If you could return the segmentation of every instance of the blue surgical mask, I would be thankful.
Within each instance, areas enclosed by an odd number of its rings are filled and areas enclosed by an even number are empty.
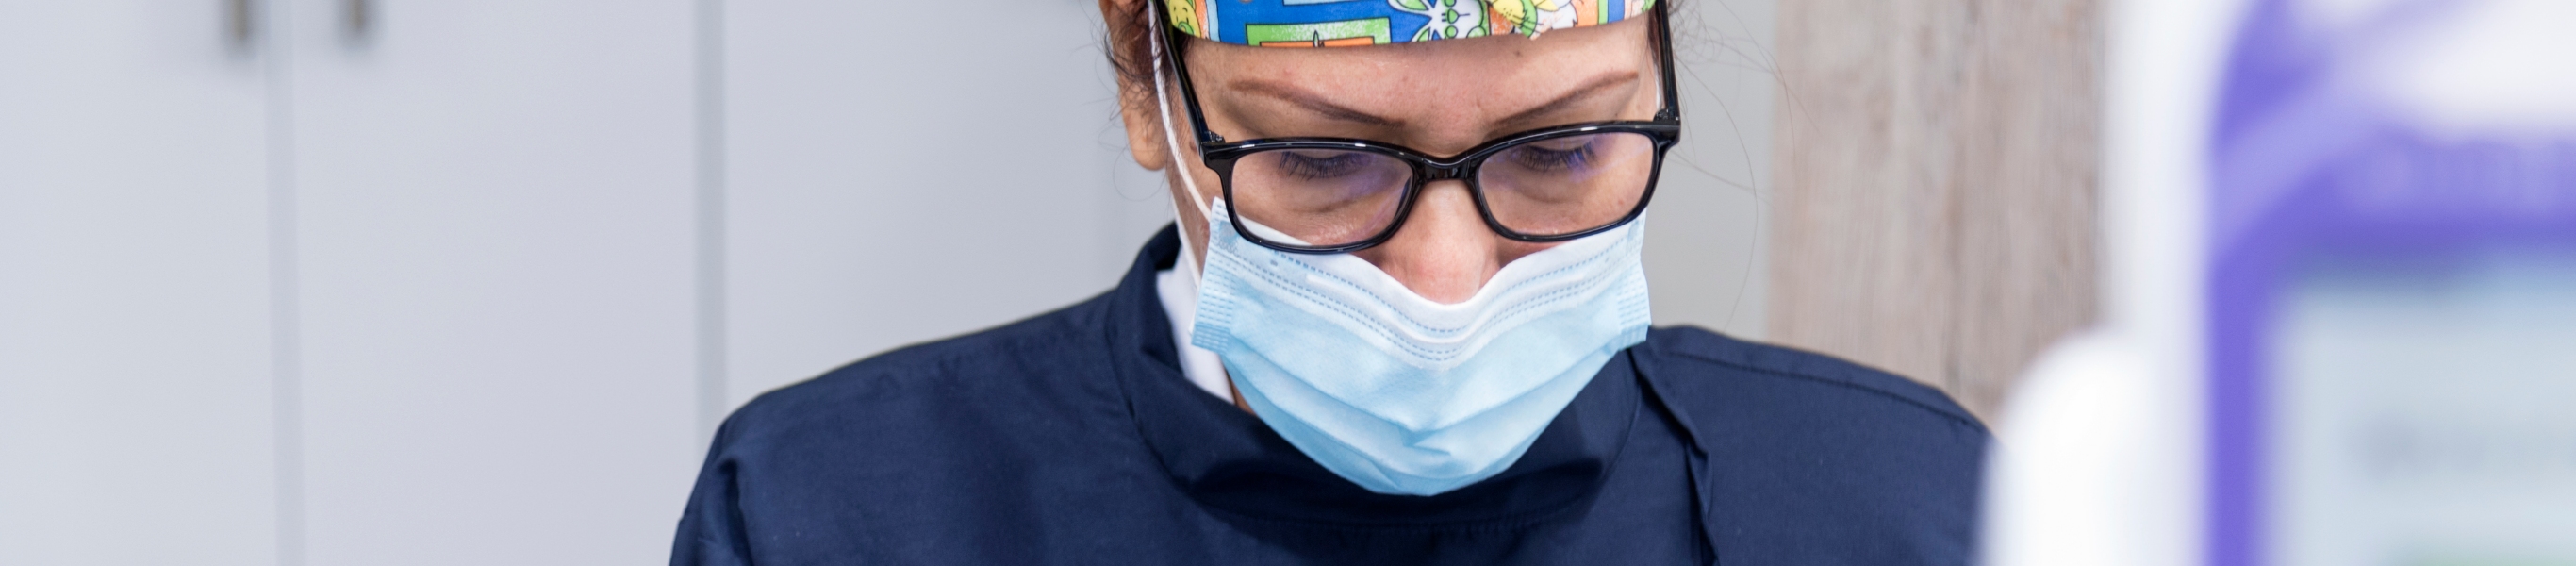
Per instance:
[[[1616,352],[1643,341],[1651,321],[1642,263],[1643,220],[1521,257],[1502,268],[1471,299],[1446,305],[1422,297],[1371,263],[1349,254],[1294,254],[1272,250],[1241,238],[1219,199],[1207,215],[1213,221],[1199,292],[1192,344],[1218,353],[1242,399],[1275,431],[1325,468],[1375,493],[1439,495],[1507,470]],[[1295,241],[1287,236],[1249,223],[1265,239]]]

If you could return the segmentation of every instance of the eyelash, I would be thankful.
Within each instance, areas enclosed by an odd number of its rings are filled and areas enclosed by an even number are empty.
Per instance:
[[[1578,147],[1560,150],[1531,145],[1514,149],[1511,158],[1513,162],[1536,170],[1551,171],[1579,168],[1589,164],[1594,157],[1593,144],[1586,143]]]
[[[1304,180],[1317,180],[1341,176],[1355,168],[1355,162],[1366,157],[1349,153],[1320,158],[1286,152],[1283,161],[1286,166],[1287,174]]]

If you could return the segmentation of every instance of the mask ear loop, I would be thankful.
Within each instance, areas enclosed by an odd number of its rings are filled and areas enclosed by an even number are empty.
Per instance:
[[[1167,151],[1171,158],[1170,166],[1180,179],[1194,207],[1202,213],[1203,224],[1214,230],[1212,212],[1201,198],[1192,174],[1188,171],[1179,147],[1166,91],[1162,37],[1165,32],[1160,1],[1145,0],[1152,3],[1147,7],[1152,28],[1149,32],[1149,52],[1151,56],[1154,93],[1158,111],[1158,122],[1162,125]],[[1181,265],[1195,285],[1201,275],[1192,240],[1184,232],[1180,238],[1182,249],[1180,259]],[[1186,224],[1178,224],[1183,218],[1179,208],[1179,201],[1173,200],[1176,225],[1186,231]]]

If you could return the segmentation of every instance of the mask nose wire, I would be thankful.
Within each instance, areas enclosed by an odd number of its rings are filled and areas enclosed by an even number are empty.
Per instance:
[[[1147,8],[1152,29],[1148,31],[1154,91],[1158,112],[1158,121],[1162,126],[1167,150],[1171,157],[1170,166],[1180,179],[1194,207],[1202,213],[1203,225],[1214,231],[1213,214],[1201,197],[1192,174],[1181,154],[1166,91],[1162,37],[1165,31],[1160,2],[1153,2]],[[1184,232],[1180,238],[1182,247],[1180,262],[1195,284],[1201,276],[1192,240]],[[1183,219],[1178,200],[1173,200],[1175,223]]]

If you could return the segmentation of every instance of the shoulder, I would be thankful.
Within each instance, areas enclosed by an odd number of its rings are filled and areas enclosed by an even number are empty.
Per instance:
[[[1696,328],[1657,329],[1638,351],[1654,385],[1705,452],[1712,473],[1704,479],[1717,508],[1737,511],[1714,520],[1738,557],[1760,562],[1771,559],[1852,563],[1964,563],[1972,542],[1984,453],[1991,436],[1983,424],[1940,391],[1889,373],[1822,354],[1737,340]]]
[[[1779,346],[1746,342],[1695,327],[1672,327],[1653,330],[1644,351],[1673,375],[1674,385],[1693,390],[1722,389],[1730,393],[1763,395],[1765,401],[1790,402],[1812,409],[1819,405],[1846,406],[1894,419],[1924,424],[1943,423],[1984,433],[1984,424],[1939,390],[1884,371],[1823,354]]]
[[[1797,450],[1806,456],[1840,456],[1870,461],[1894,461],[1926,458],[1974,462],[1989,439],[1983,424],[1940,391],[1889,373],[1818,353],[1737,340],[1695,327],[1656,329],[1638,350],[1658,391],[1697,425],[1700,444],[1711,448],[1743,444]]]
[[[1083,396],[1077,390],[1098,381],[1079,379],[1081,373],[1105,366],[1105,331],[1100,320],[1102,299],[1097,299],[975,333],[908,346],[853,362],[816,377],[761,394],[729,416],[717,438],[719,445],[823,431],[844,439],[916,432],[952,432],[934,424],[1042,409],[1048,399],[1066,401]]]
[[[1042,484],[1058,477],[1034,472],[1074,455],[1136,451],[1117,436],[1115,384],[1104,378],[1108,348],[1101,300],[1095,300],[980,332],[902,348],[854,362],[814,378],[762,394],[731,414],[716,434],[684,512],[673,563],[741,564],[760,552],[792,556],[880,556],[901,547],[867,544],[869,531],[898,531],[928,508],[956,517],[991,511],[993,494],[1054,493],[1064,488]]]

